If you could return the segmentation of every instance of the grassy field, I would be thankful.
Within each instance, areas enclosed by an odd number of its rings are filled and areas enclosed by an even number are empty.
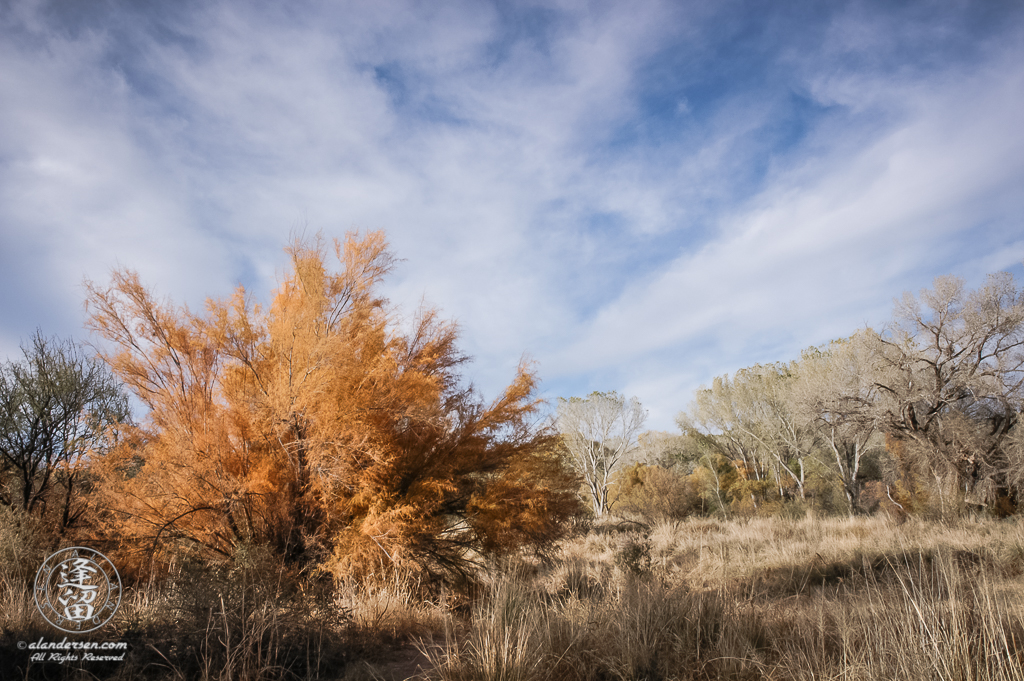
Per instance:
[[[1024,528],[1019,520],[984,520],[942,525],[909,520],[900,524],[880,518],[723,521],[701,519],[648,525],[624,518],[608,519],[565,541],[546,557],[529,556],[492,569],[473,590],[425,593],[397,579],[370,587],[315,588],[278,570],[256,551],[227,571],[184,565],[165,583],[129,591],[117,617],[102,634],[105,639],[129,641],[131,649],[123,662],[103,665],[26,664],[27,655],[14,647],[18,640],[58,639],[39,618],[27,590],[14,588],[8,576],[0,614],[0,678],[295,679],[441,679],[446,681],[657,679],[1024,679]]]

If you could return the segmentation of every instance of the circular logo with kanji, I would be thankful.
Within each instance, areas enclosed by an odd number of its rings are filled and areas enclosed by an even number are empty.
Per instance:
[[[72,633],[86,633],[102,627],[117,611],[121,598],[121,581],[116,568],[104,555],[95,550],[83,547],[71,547],[59,551],[49,556],[38,570],[35,580],[34,595],[38,610],[49,623],[61,631]]]

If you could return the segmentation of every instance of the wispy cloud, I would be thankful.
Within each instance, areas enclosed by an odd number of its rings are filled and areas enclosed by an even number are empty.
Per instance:
[[[260,5],[230,1],[152,6],[113,2],[106,11],[75,14],[73,4],[15,1],[0,24],[0,284],[9,292],[0,304],[0,353],[12,354],[37,325],[51,333],[81,335],[81,279],[104,281],[115,263],[134,267],[161,293],[198,307],[205,296],[225,296],[239,282],[266,296],[284,263],[281,247],[293,230],[386,229],[403,263],[387,288],[390,298],[411,311],[423,297],[460,320],[476,383],[494,396],[525,351],[538,360],[550,397],[607,388],[635,394],[652,410],[652,426],[667,428],[699,382],[757,361],[789,358],[800,348],[885,320],[893,296],[949,271],[977,279],[993,267],[1015,266],[1022,256],[1024,137],[1014,117],[1024,103],[1024,47],[1020,12],[970,4],[954,9],[919,2],[897,8],[861,2],[806,9],[741,3],[368,3]]]

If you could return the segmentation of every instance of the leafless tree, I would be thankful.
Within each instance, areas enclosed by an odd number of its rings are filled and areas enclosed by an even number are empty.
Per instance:
[[[748,429],[743,427],[742,423],[746,416],[743,410],[743,400],[738,399],[735,383],[727,376],[714,378],[711,387],[702,387],[697,391],[688,411],[682,412],[677,416],[676,421],[681,430],[700,444],[704,451],[705,463],[711,459],[706,456],[710,451],[732,463],[743,475],[756,481],[767,480],[771,475],[770,465],[759,456],[757,439],[749,435]],[[757,507],[757,499],[752,497],[753,505]]]
[[[697,454],[694,450],[696,446],[692,439],[684,435],[675,434],[664,431],[646,431],[638,435],[638,456],[645,464],[658,466],[664,468],[669,468],[684,462],[688,458]]]
[[[743,478],[764,481],[772,477],[780,495],[786,495],[787,479],[791,481],[800,497],[804,499],[807,479],[807,461],[815,446],[814,432],[801,413],[793,407],[792,392],[794,376],[793,367],[781,364],[769,364],[740,369],[730,381],[728,376],[715,378],[712,387],[699,390],[688,414],[682,414],[676,419],[684,431],[703,435],[706,442],[716,444],[720,454],[733,461]]]
[[[944,512],[950,509],[954,494],[978,503],[991,503],[997,490],[1006,484],[1005,443],[1019,416],[1024,399],[1024,293],[1017,288],[1011,274],[1002,272],[990,275],[984,287],[967,291],[963,280],[950,276],[936,278],[932,289],[922,291],[918,299],[908,292],[897,302],[893,322],[882,334],[868,334],[874,353],[873,382],[878,391],[880,413],[890,431],[910,444],[907,451],[916,452],[934,479]]]
[[[851,514],[855,512],[861,489],[861,466],[869,452],[878,448],[881,432],[876,406],[878,389],[872,382],[871,365],[872,359],[871,348],[863,332],[849,338],[833,341],[824,347],[805,350],[797,366],[793,395],[795,407],[815,429],[824,455],[829,459],[845,493]]]
[[[597,516],[603,515],[609,510],[608,487],[613,473],[637,447],[637,438],[646,419],[646,412],[636,397],[627,399],[614,392],[595,392],[584,398],[560,398],[557,407],[556,426],[561,436],[568,461],[588,487]]]

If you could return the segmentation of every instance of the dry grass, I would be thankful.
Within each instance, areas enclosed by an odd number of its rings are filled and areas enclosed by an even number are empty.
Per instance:
[[[558,546],[552,561],[524,560],[492,571],[471,604],[463,594],[422,599],[416,585],[394,580],[369,586],[352,585],[320,590],[284,571],[258,552],[245,555],[226,571],[185,565],[167,583],[126,591],[124,604],[104,637],[129,641],[132,648],[123,665],[83,670],[0,665],[2,678],[200,679],[205,681],[333,679],[364,680],[419,678],[458,681],[741,679],[848,680],[928,679],[1024,681],[1024,527],[1019,520],[966,522],[946,525],[874,517],[849,519],[756,519],[744,522],[701,519],[647,525],[613,518]],[[16,641],[54,635],[39,618],[24,580],[31,570],[9,564],[0,591],[0,663]]]
[[[1024,681],[1024,533],[1019,522],[979,522],[940,526],[913,522],[897,525],[885,518],[776,520],[733,522],[697,520],[659,524],[650,529],[610,520],[583,537],[564,544],[554,566],[509,573],[495,580],[461,640],[451,641],[443,653],[435,653],[435,677],[449,681],[544,679],[1000,679]]]

